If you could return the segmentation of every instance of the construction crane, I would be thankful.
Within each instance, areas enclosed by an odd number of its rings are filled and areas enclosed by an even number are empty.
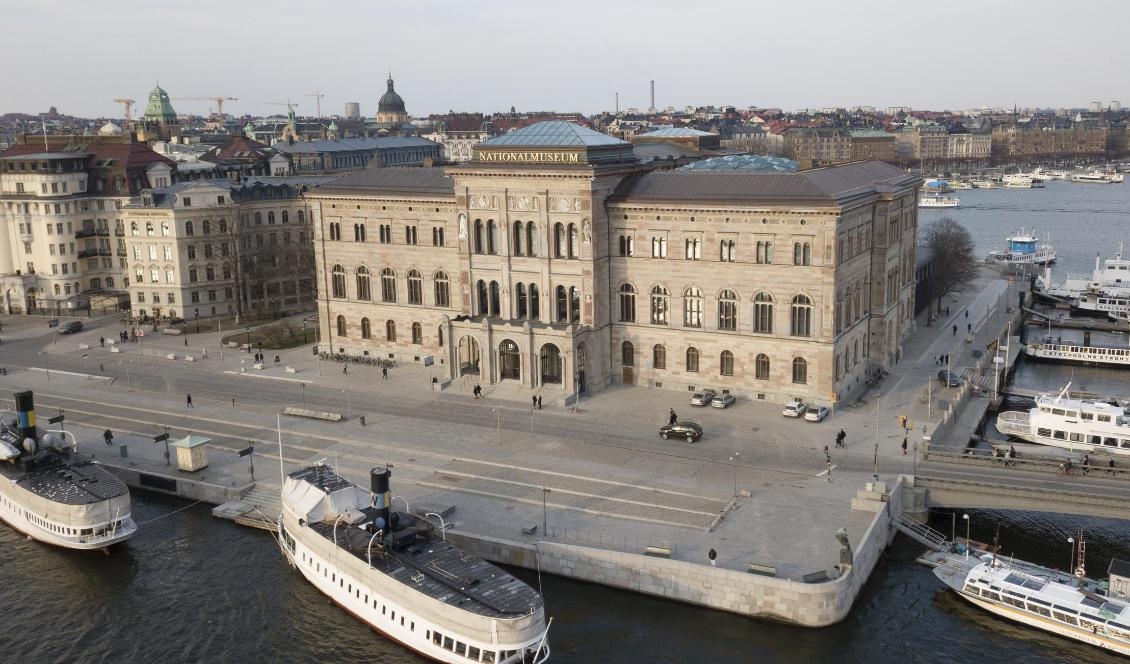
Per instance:
[[[311,94],[305,95],[315,98],[316,104],[316,108],[317,118],[321,118],[320,104],[321,100],[325,95],[321,93],[317,89]]]
[[[132,119],[131,110],[135,100],[126,98],[115,98],[114,102],[122,104],[124,108],[124,112],[125,122],[128,124]]]
[[[293,107],[297,107],[299,104],[288,100],[287,102],[267,102],[268,105],[284,106],[288,106],[288,114],[293,111]]]
[[[224,101],[238,101],[238,98],[218,96],[207,97],[201,96],[199,97],[181,97],[171,98],[174,100],[201,100],[212,101],[216,102],[217,116],[222,121],[224,116],[222,107]]]

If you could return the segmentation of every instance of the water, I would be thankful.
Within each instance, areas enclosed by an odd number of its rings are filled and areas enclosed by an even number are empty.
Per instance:
[[[394,664],[422,661],[379,636],[328,601],[285,564],[271,536],[212,518],[208,508],[181,501],[134,492],[134,518],[142,524],[136,536],[109,556],[63,551],[33,543],[0,524],[0,604],[5,621],[0,640],[5,662],[378,662]],[[818,630],[768,623],[550,576],[543,579],[555,663],[606,662],[645,663],[775,663],[934,662],[1112,664],[1126,661],[1114,655],[1000,620],[960,600],[914,559],[922,547],[899,537],[886,554],[844,623]],[[1095,253],[1110,254],[1111,240],[1130,230],[1122,211],[1130,201],[1130,185],[1076,185],[1052,182],[1043,190],[962,191],[963,209],[922,212],[922,221],[952,215],[971,231],[981,254],[1000,246],[1012,229],[1024,225],[1052,233],[1062,268],[1089,272]],[[1130,522],[1037,513],[971,511],[971,536],[989,542],[999,529],[1004,554],[1059,568],[1067,568],[1071,551],[1066,539],[1082,527],[1087,532],[1089,576],[1102,577],[1112,556],[1130,560]],[[1048,390],[1071,379],[1080,389],[1126,393],[1124,375],[1118,371],[1026,363],[1016,371],[1019,385]],[[964,535],[962,516],[943,512],[934,514],[931,525],[947,534]],[[524,569],[515,572],[530,584],[537,579]]]

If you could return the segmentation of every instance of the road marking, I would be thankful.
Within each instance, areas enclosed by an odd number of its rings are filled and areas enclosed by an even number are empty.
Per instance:
[[[266,375],[241,371],[223,371],[223,373],[229,375],[254,377],[256,378],[276,380],[291,382],[295,382],[307,384],[312,383],[309,380]]]
[[[831,470],[833,470],[839,466],[837,465],[833,465],[830,469],[826,468],[826,469],[818,473],[816,476],[817,477],[825,476]]]
[[[28,367],[29,370],[34,371],[40,371],[45,372],[49,375],[53,373],[72,376],[88,378],[96,378],[105,379],[109,377],[105,376],[102,376],[90,374],[67,371],[65,370],[51,369],[43,367]]]

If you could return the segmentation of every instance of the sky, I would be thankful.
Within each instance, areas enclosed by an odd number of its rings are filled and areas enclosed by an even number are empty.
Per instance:
[[[263,115],[286,110],[269,102],[297,102],[299,115],[315,114],[314,90],[322,92],[322,115],[342,114],[345,101],[359,101],[364,115],[373,116],[390,70],[411,116],[457,111],[549,110],[589,114],[613,109],[618,91],[621,109],[649,107],[649,80],[655,80],[656,106],[719,105],[801,108],[872,106],[955,110],[984,107],[1084,107],[1092,101],[1130,103],[1125,41],[1130,25],[1130,0],[937,0],[933,2],[880,0],[568,0],[433,0],[313,2],[309,0],[0,0],[5,47],[0,58],[0,112],[43,112],[53,105],[63,114],[116,118],[123,112],[113,98],[134,98],[138,114],[157,81],[172,97],[177,112],[207,115],[215,102],[175,99],[181,96],[226,96],[225,113]]]

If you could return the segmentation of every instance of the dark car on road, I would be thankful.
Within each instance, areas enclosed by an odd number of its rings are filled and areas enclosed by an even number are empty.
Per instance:
[[[660,428],[659,433],[660,437],[664,439],[673,438],[683,438],[689,443],[693,443],[701,439],[703,432],[702,427],[696,423],[687,421],[689,422],[679,422],[675,424],[667,424]]]
[[[938,372],[937,376],[939,381],[951,387],[956,387],[961,385],[961,375],[949,370],[943,369]]]
[[[70,321],[62,326],[59,331],[62,334],[71,334],[79,332],[83,329],[83,323],[80,321]]]

